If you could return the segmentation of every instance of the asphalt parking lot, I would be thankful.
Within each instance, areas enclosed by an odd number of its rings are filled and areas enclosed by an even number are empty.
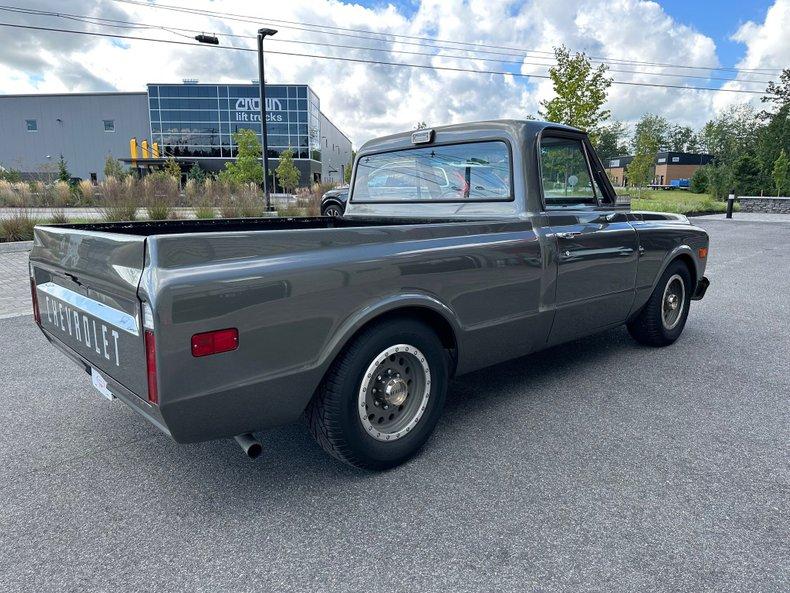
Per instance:
[[[693,306],[684,335],[673,347],[657,350],[637,346],[622,328],[455,379],[444,416],[427,449],[411,463],[384,474],[367,473],[343,466],[323,453],[300,424],[261,434],[267,452],[256,463],[246,459],[232,440],[177,446],[120,403],[106,401],[92,389],[89,378],[46,342],[28,316],[0,319],[0,374],[4,401],[0,415],[0,591],[639,591],[788,591],[790,584],[790,223],[700,221],[711,234],[708,296]]]

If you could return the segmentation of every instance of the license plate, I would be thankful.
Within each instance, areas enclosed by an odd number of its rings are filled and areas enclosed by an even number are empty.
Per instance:
[[[109,389],[108,389],[106,380],[104,378],[96,369],[92,368],[91,371],[91,377],[93,385],[101,395],[110,400],[116,399],[115,397]]]

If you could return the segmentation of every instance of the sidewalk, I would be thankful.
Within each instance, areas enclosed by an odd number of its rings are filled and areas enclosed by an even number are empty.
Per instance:
[[[9,251],[9,249],[19,249],[20,246],[12,246],[8,244],[0,244],[0,319],[24,315],[32,315],[32,309],[29,279],[28,262],[30,243],[26,243],[21,251]]]

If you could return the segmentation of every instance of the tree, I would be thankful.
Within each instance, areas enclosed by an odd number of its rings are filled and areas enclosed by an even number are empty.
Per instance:
[[[790,68],[785,68],[782,72],[778,83],[770,81],[766,89],[766,96],[761,97],[762,103],[770,103],[781,109],[790,103]],[[770,115],[770,111],[763,111],[760,115],[763,119]]]
[[[206,173],[196,161],[192,166],[187,173],[187,179],[192,180],[199,184],[204,184],[206,177]]]
[[[756,144],[760,127],[755,115],[754,108],[745,103],[731,106],[723,111],[719,116],[707,122],[700,133],[700,139],[703,149],[715,157],[717,164],[730,168],[740,156],[753,150]]]
[[[58,165],[58,180],[66,183],[70,183],[71,175],[68,169],[68,165],[62,154],[61,154],[59,158]]]
[[[428,127],[427,123],[425,121],[421,121],[417,123],[414,129],[417,130],[419,130],[424,129]]]
[[[242,129],[232,135],[237,148],[237,158],[235,162],[226,163],[225,170],[220,173],[220,180],[238,183],[254,183],[260,186],[263,181],[263,175],[261,159],[261,146],[256,134],[251,129]]]
[[[166,161],[163,170],[166,174],[175,179],[180,183],[181,177],[181,170],[180,166],[174,157],[170,156]]]
[[[629,182],[639,189],[639,195],[641,195],[641,188],[648,184],[651,180],[653,175],[655,160],[659,147],[657,136],[653,127],[645,125],[640,128],[637,123],[637,132],[635,136],[635,154],[633,160],[626,167]],[[644,116],[643,121],[647,117],[656,117],[654,116]]]
[[[104,168],[104,174],[105,178],[112,178],[120,180],[124,178],[127,174],[120,161],[114,158],[110,154],[106,158]]]
[[[708,166],[704,166],[696,169],[692,175],[689,188],[692,193],[706,193],[708,188]]]
[[[610,124],[601,127],[595,139],[594,147],[604,166],[608,166],[609,161],[615,157],[625,155],[628,153],[626,138],[627,131],[626,126],[621,122],[615,121]]]
[[[280,161],[276,170],[276,175],[280,184],[286,192],[292,192],[298,186],[300,178],[300,172],[296,167],[293,160],[293,150],[289,148],[280,153]]]
[[[693,153],[699,151],[699,143],[696,135],[693,129],[687,126],[683,126],[674,124],[676,125],[669,125],[666,135],[666,143],[668,151]]]
[[[790,195],[790,160],[784,149],[782,149],[778,158],[774,161],[772,173],[775,188],[779,197],[781,194]]]
[[[548,120],[573,126],[587,131],[594,141],[599,129],[600,125],[610,117],[610,111],[603,108],[612,79],[606,76],[608,68],[604,63],[594,69],[585,53],[575,53],[572,57],[568,48],[563,45],[554,49],[556,64],[548,70],[556,96],[550,100],[540,102],[545,111],[540,112],[541,116]]]
[[[732,170],[733,186],[738,196],[747,196],[759,194],[761,186],[760,180],[761,174],[760,165],[758,159],[753,155],[748,153],[740,156],[735,163]]]
[[[760,162],[763,185],[766,192],[773,193],[775,186],[773,175],[774,164],[784,150],[785,154],[790,154],[790,102],[780,108],[777,112],[768,114],[765,125],[759,130],[755,153]]]
[[[649,141],[650,145],[655,144],[655,152],[667,148],[668,143],[669,123],[664,117],[648,113],[642,116],[635,126],[632,143],[635,154],[637,151],[637,145],[640,138],[643,144]]]

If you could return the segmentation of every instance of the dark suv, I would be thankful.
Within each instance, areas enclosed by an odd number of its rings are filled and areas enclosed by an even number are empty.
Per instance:
[[[321,214],[325,216],[338,217],[344,214],[349,192],[349,186],[342,186],[328,191],[322,196],[321,203]]]

